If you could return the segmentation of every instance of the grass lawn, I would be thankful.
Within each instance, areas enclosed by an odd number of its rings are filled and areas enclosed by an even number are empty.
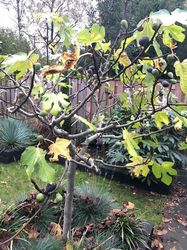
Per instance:
[[[161,195],[157,195],[151,194],[145,191],[141,190],[122,184],[109,180],[104,179],[100,177],[83,172],[77,171],[76,178],[76,185],[80,183],[86,183],[90,185],[96,185],[104,189],[108,189],[114,198],[120,205],[127,201],[134,202],[136,209],[135,211],[137,215],[139,215],[149,221],[155,223],[159,223],[162,217],[161,210],[166,200],[166,196]],[[10,164],[0,164],[0,212],[1,212],[12,204],[14,200],[22,194],[27,193],[34,190],[33,186],[28,180],[24,167],[20,166],[19,163],[14,163]],[[54,166],[56,169],[57,174],[59,177],[62,167],[62,166],[55,164]]]

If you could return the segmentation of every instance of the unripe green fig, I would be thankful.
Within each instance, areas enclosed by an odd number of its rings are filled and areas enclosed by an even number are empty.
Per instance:
[[[142,65],[141,64],[137,64],[137,68],[139,71],[142,67]]]
[[[115,146],[121,146],[121,142],[120,141],[116,141],[118,142],[115,142]]]
[[[177,80],[176,79],[172,79],[169,81],[173,84],[176,84],[177,82]]]
[[[168,72],[169,79],[170,77],[172,79],[174,76],[172,72]]]
[[[39,114],[39,116],[44,117],[48,114],[44,111],[41,111]]]
[[[149,45],[150,41],[148,37],[147,36],[143,36],[139,41],[140,46],[145,47],[147,47]]]
[[[155,78],[159,77],[160,74],[158,69],[153,69],[152,71],[152,75],[153,74]]]
[[[38,142],[43,142],[44,138],[42,135],[38,135],[36,139]]]
[[[152,73],[153,69],[150,65],[146,70],[148,71],[146,72]]]
[[[34,65],[35,71],[39,71],[41,68],[41,64],[39,63],[37,63]]]
[[[44,194],[40,193],[39,192],[36,196],[36,200],[39,202],[40,202],[44,201],[45,197]]]
[[[175,56],[173,54],[169,54],[167,57],[167,61],[170,63],[174,61],[175,60]]]
[[[124,19],[124,20],[121,21],[121,28],[126,29],[128,29],[128,21]]]
[[[61,202],[63,201],[63,196],[59,193],[57,193],[55,198],[55,202],[58,202],[56,203]]]

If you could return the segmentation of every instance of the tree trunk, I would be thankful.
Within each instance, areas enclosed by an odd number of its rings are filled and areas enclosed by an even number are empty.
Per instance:
[[[76,163],[72,161],[69,162],[67,177],[68,180],[66,194],[65,201],[64,214],[63,231],[63,238],[65,241],[69,238],[71,230],[72,215],[73,207],[73,201],[74,187],[74,183],[76,168]]]

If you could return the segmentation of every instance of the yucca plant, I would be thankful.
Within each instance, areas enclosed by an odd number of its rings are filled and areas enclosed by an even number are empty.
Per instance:
[[[34,143],[34,140],[33,133],[32,129],[28,127],[26,123],[20,120],[11,118],[2,118],[4,119],[0,119],[0,161],[7,163],[19,159],[21,154],[27,146],[28,146]]]
[[[113,199],[109,192],[106,191],[101,188],[96,187],[91,185],[87,185],[83,184],[75,189],[75,194],[76,198],[74,200],[73,226],[83,226],[87,224],[88,223],[95,223],[93,224],[100,223],[107,216],[111,209],[117,206],[116,202]]]
[[[116,236],[121,238],[122,246],[123,249],[128,250],[133,250],[143,246],[148,248],[146,241],[146,233],[144,229],[145,227],[145,222],[143,222],[140,218],[136,217],[132,214],[126,214],[117,218],[112,228],[112,230]]]

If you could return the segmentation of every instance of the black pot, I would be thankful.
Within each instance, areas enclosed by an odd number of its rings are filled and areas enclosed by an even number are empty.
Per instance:
[[[22,154],[24,150],[18,150],[20,151],[8,152],[1,152],[0,155],[0,162],[5,163],[9,163],[18,161],[20,159],[21,155]]]

